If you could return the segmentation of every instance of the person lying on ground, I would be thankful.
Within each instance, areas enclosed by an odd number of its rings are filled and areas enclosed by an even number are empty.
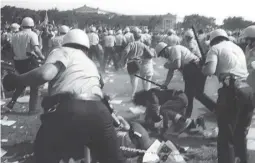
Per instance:
[[[187,97],[183,91],[173,90],[174,89],[162,90],[157,88],[153,88],[147,91],[143,90],[135,94],[133,102],[136,105],[142,106],[146,107],[145,118],[145,124],[146,128],[153,129],[159,128],[157,126],[161,120],[162,122],[163,120],[163,128],[162,132],[164,133],[170,126],[169,125],[169,119],[173,122],[175,130],[175,132],[179,133],[179,134],[185,131],[186,129],[200,126],[204,128],[205,130],[204,122],[203,118],[199,117],[200,118],[194,119],[186,118],[183,116],[188,103]]]

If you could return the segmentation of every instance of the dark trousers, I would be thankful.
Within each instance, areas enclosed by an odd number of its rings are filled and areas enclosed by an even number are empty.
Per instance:
[[[188,106],[186,112],[186,117],[190,117],[192,113],[193,107],[193,103],[194,97],[198,100],[204,105],[211,111],[212,111],[215,109],[216,105],[216,103],[204,93],[204,89],[206,80],[207,77],[204,75],[203,74],[196,63],[190,63],[186,65],[185,64],[183,71],[183,76],[185,83],[185,92],[188,98]]]
[[[41,117],[42,123],[36,137],[35,144],[35,150],[36,163],[58,163],[61,159],[68,160],[69,158],[80,159],[84,157],[84,146],[87,146],[100,163],[120,163],[125,162],[121,152],[119,143],[117,140],[116,132],[113,126],[113,122],[110,113],[104,104],[100,101],[66,100],[60,104],[55,112],[44,114]]]
[[[118,58],[117,62],[119,63],[121,58],[123,57],[121,57],[121,53],[124,49],[124,47],[122,46],[115,46],[115,50],[117,55],[117,60]]]
[[[103,63],[104,59],[104,51],[101,45],[99,44],[95,45],[91,45],[89,51],[89,55],[88,55],[91,60],[94,60],[92,59],[96,58],[100,65],[101,70],[104,71],[104,61]]]
[[[241,163],[247,163],[247,143],[246,136],[251,122],[254,109],[253,99],[254,97],[252,89],[248,86],[241,88],[237,88],[235,92],[233,88],[227,87],[220,88],[218,91],[219,96],[217,102],[217,106],[216,111],[219,130],[217,143],[218,157],[218,163],[234,163],[236,157],[240,157]]]
[[[23,74],[28,72],[34,69],[38,66],[35,61],[34,61],[32,57],[24,60],[14,60],[14,63],[15,69],[19,74]],[[15,104],[15,103],[19,97],[24,91],[26,87],[19,87],[21,88],[17,88],[14,93],[12,97],[12,101],[11,99],[10,103]],[[38,87],[30,87],[30,92],[38,92]],[[33,96],[32,98],[34,98]]]
[[[110,63],[111,60],[113,60],[114,66],[117,71],[119,67],[118,64],[118,58],[114,47],[105,47],[105,56],[104,63],[105,67],[108,63]]]

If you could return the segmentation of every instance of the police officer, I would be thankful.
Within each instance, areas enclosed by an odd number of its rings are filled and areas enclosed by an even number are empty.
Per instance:
[[[51,38],[51,40],[49,41],[49,45],[50,51],[51,51],[56,48],[61,47],[63,40],[63,39],[65,35],[69,30],[69,27],[65,25],[63,25],[59,27],[59,34],[61,35]]]
[[[104,44],[105,50],[104,61],[104,65],[106,66],[108,62],[109,64],[112,59],[113,61],[113,63],[116,71],[117,71],[119,67],[118,64],[118,59],[116,54],[115,47],[114,48],[116,41],[115,36],[113,34],[113,30],[109,30],[108,35],[104,37]]]
[[[208,97],[204,92],[204,88],[206,79],[206,76],[204,76],[199,68],[200,62],[200,58],[195,55],[188,49],[185,47],[181,45],[177,45],[170,47],[168,47],[166,43],[161,42],[155,47],[156,51],[159,56],[162,56],[168,59],[168,62],[163,66],[168,69],[168,73],[164,85],[163,83],[163,87],[167,87],[169,84],[174,74],[175,69],[176,70],[180,70],[182,72],[184,81],[185,81],[185,92],[188,98],[188,106],[186,112],[186,117],[190,117],[192,113],[193,108],[193,104],[194,96],[212,112],[215,108],[215,102]]]
[[[14,65],[16,70],[19,74],[23,74],[28,72],[32,70],[38,66],[38,65],[35,64],[33,55],[35,54],[38,57],[43,60],[44,58],[39,47],[39,43],[37,34],[32,31],[33,26],[34,28],[34,23],[33,19],[29,17],[25,17],[22,21],[22,31],[19,32],[12,36],[12,46],[14,54]],[[29,108],[29,112],[32,113],[36,109],[38,101],[38,87],[36,86],[30,85],[30,93]],[[22,93],[25,89],[27,87],[20,87],[15,90],[15,91],[10,102],[8,103],[3,111],[4,112],[11,112],[18,98]]]
[[[130,32],[130,28],[128,27],[127,26],[124,30],[124,35],[126,39],[127,43],[127,44],[131,42],[135,41],[135,39],[133,33]]]
[[[228,35],[223,29],[217,29],[210,34],[210,45],[211,47],[207,55],[205,66],[203,68],[203,73],[206,75],[216,75],[223,86],[218,90],[218,96],[216,112],[219,130],[217,143],[218,155],[218,163],[235,163],[235,158],[239,158],[241,163],[247,163],[246,135],[251,122],[254,109],[253,102],[253,92],[251,87],[247,84],[246,79],[248,75],[248,69],[247,71],[245,56],[242,49],[228,39]]]
[[[89,52],[89,56],[92,60],[94,54],[94,56],[98,61],[100,65],[101,70],[104,71],[104,61],[103,63],[104,57],[104,51],[102,47],[99,42],[100,40],[98,34],[96,32],[96,28],[92,26],[90,30],[90,33],[88,35],[91,47]]]
[[[88,37],[81,29],[72,29],[64,37],[63,42],[63,46],[52,51],[46,61],[45,64],[33,71],[17,77],[17,82],[26,85],[30,85],[37,86],[49,81],[49,87],[48,92],[50,101],[44,105],[45,113],[41,116],[42,124],[37,134],[35,142],[35,155],[37,163],[56,163],[62,159],[66,159],[73,157],[70,153],[75,154],[71,151],[83,152],[85,145],[88,146],[92,153],[96,154],[96,158],[102,163],[122,163],[123,159],[119,149],[119,145],[117,141],[117,136],[113,124],[112,118],[109,111],[106,106],[102,101],[103,95],[100,83],[100,76],[96,66],[92,60],[87,56],[90,45]]]
[[[175,31],[172,29],[171,28],[168,32],[164,42],[169,46],[172,46],[180,44],[180,40],[178,36],[176,34],[175,36]]]
[[[255,25],[251,25],[253,26],[250,26],[245,29],[244,30],[243,37],[245,38],[247,45],[245,49],[245,53],[247,62],[248,72],[249,70],[249,75],[247,79],[247,81],[251,87],[252,87],[254,92],[255,92],[255,59]]]
[[[121,56],[120,56],[122,51],[123,51],[125,47],[127,44],[126,39],[122,33],[122,30],[121,29],[117,31],[115,38],[116,40],[115,49],[118,56],[118,60],[119,58],[118,63],[120,60]]]

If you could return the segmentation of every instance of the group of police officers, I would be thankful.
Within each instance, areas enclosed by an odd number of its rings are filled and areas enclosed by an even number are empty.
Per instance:
[[[131,80],[133,98],[137,87],[137,79],[135,75],[139,74],[148,79],[152,79],[153,71],[152,57],[163,57],[168,60],[163,66],[168,70],[167,77],[161,88],[167,88],[173,76],[175,70],[182,72],[185,85],[185,93],[188,98],[188,105],[185,116],[190,117],[192,112],[194,96],[210,110],[216,113],[219,130],[218,139],[218,163],[233,163],[238,159],[242,163],[247,163],[246,135],[251,122],[254,109],[255,73],[255,25],[245,28],[242,36],[246,39],[247,45],[245,52],[237,45],[233,41],[224,29],[216,29],[209,34],[210,38],[201,42],[206,56],[200,51],[197,40],[195,40],[194,34],[190,29],[186,32],[182,41],[176,34],[174,30],[169,30],[165,39],[157,44],[154,52],[151,46],[151,36],[146,28],[143,33],[139,28],[135,28],[132,33],[127,26],[122,35],[122,30],[118,30],[115,35],[113,30],[105,31],[102,44],[95,27],[92,27],[88,35],[81,29],[70,29],[64,25],[59,27],[59,35],[52,38],[49,42],[50,53],[43,55],[41,51],[38,36],[33,30],[34,22],[32,18],[27,17],[22,20],[20,32],[18,23],[12,24],[14,33],[11,39],[11,44],[14,54],[14,62],[15,68],[18,73],[12,82],[17,86],[10,102],[6,105],[7,111],[11,111],[17,99],[28,85],[30,88],[29,112],[33,112],[36,108],[38,100],[38,88],[45,83],[49,82],[48,91],[49,96],[61,95],[54,111],[47,112],[42,118],[42,124],[36,138],[35,146],[36,162],[47,163],[53,163],[70,156],[65,155],[67,150],[71,151],[73,147],[82,151],[87,145],[100,163],[120,163],[125,161],[120,151],[116,133],[112,123],[112,117],[102,100],[104,96],[102,90],[101,75],[92,59],[96,58],[99,62],[101,71],[105,71],[105,67],[112,60],[116,70],[126,66]],[[206,78],[215,74],[222,85],[218,92],[218,99],[216,103],[204,94],[204,89]],[[34,56],[45,61],[43,65],[39,67],[35,64]],[[144,83],[144,89],[149,90],[151,86]],[[60,139],[64,135],[65,139]]]

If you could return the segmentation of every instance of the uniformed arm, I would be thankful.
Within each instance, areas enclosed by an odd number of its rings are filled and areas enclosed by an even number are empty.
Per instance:
[[[49,55],[45,63],[45,64],[40,67],[19,76],[20,79],[23,84],[23,85],[30,86],[38,86],[50,81],[54,79],[59,73],[64,71],[68,64],[68,60],[61,52],[63,51],[52,51],[51,55],[50,53]]]
[[[42,53],[39,47],[40,46],[39,42],[39,38],[38,38],[37,34],[34,33],[31,38],[30,43],[32,47],[33,50],[40,59],[44,60],[45,58]]]
[[[208,53],[207,56],[205,64],[203,67],[202,71],[204,75],[209,76],[213,75],[214,74],[215,74],[218,62],[218,57],[216,49],[212,48],[211,48]]]

